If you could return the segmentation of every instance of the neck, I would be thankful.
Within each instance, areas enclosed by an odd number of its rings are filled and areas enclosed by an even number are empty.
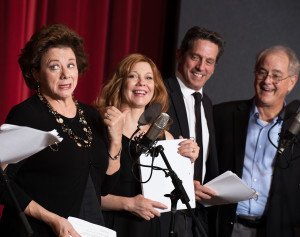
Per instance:
[[[70,97],[63,99],[55,99],[47,95],[42,94],[44,97],[48,102],[52,108],[53,110],[67,118],[72,118],[76,116],[77,110],[77,109],[72,97]]]
[[[277,108],[276,108],[265,106],[257,106],[257,109],[259,113],[259,118],[263,121],[271,122],[277,117],[280,112],[282,108],[283,107]]]

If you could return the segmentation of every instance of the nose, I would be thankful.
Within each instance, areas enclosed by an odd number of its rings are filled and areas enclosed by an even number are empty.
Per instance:
[[[265,78],[264,81],[266,83],[272,83],[273,81],[273,75],[268,74]]]
[[[145,85],[145,79],[143,77],[139,76],[138,79],[138,80],[137,84],[142,86]]]
[[[70,77],[70,73],[68,69],[69,68],[63,67],[62,66],[61,75],[61,79],[68,79]]]
[[[199,60],[196,66],[196,68],[197,70],[202,71],[204,70],[205,63],[204,60],[200,59]]]

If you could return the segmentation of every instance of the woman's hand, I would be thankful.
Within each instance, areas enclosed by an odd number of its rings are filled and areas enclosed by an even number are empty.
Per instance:
[[[50,222],[50,219],[48,223],[56,235],[56,236],[63,237],[71,237],[69,236],[76,237],[81,237],[75,230],[69,221],[66,219],[57,215],[53,218],[52,217]]]
[[[73,237],[82,237],[75,230],[69,221],[64,218],[57,215],[47,210],[34,201],[31,201],[25,209],[24,212],[27,215],[44,222],[49,225],[55,234],[56,236],[63,237],[70,237],[70,235]]]
[[[109,106],[105,108],[104,121],[104,122],[108,128],[108,131],[109,139],[111,143],[117,143],[115,144],[121,143],[122,138],[123,128],[125,122],[126,114],[131,110],[125,110],[122,112],[115,107],[113,106]]]
[[[125,110],[122,112],[113,106],[105,107],[106,111],[104,115],[104,122],[106,125],[108,129],[109,145],[108,151],[111,157],[115,157],[120,154],[122,146],[122,141],[123,127],[125,122],[126,116],[126,114],[130,111],[129,109]],[[120,167],[120,159],[109,159],[109,163],[108,168],[106,174],[111,175],[115,173]]]
[[[149,199],[146,198],[140,194],[136,196],[131,198],[128,198],[126,210],[132,213],[137,216],[142,218],[146,220],[150,220],[150,219],[155,217],[156,216],[160,217],[160,212],[154,208],[167,209],[167,206],[159,202],[153,201]]]
[[[180,147],[178,149],[178,153],[183,156],[190,158],[190,159],[193,164],[198,157],[200,148],[194,140],[190,139],[187,139],[179,143]],[[183,137],[181,136],[179,136],[179,139],[183,139]]]

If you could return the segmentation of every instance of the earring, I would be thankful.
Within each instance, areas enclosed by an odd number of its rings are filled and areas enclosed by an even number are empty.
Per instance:
[[[36,80],[37,86],[37,90],[38,94],[41,94],[40,89],[40,83],[37,81]]]

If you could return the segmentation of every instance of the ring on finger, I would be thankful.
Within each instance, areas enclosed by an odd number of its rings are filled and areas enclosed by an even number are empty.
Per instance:
[[[193,147],[192,152],[193,153],[195,153],[195,149]]]
[[[105,118],[108,119],[109,119],[110,115],[109,113],[108,113]]]

